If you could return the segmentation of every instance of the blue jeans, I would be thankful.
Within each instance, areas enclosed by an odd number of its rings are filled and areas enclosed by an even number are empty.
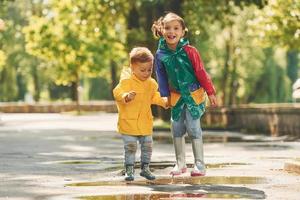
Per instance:
[[[202,131],[200,123],[200,118],[196,119],[193,119],[191,115],[186,106],[184,106],[183,111],[182,109],[181,115],[178,121],[173,121],[175,120],[171,119],[171,130],[174,138],[175,137],[182,137],[185,135],[186,131],[191,138],[192,139],[198,139],[202,137]]]
[[[125,165],[134,165],[135,161],[135,156],[137,149],[137,142],[139,142],[141,147],[141,163],[145,163],[149,164],[151,160],[152,152],[152,135],[144,136],[135,136],[122,134],[123,142],[124,142],[125,160]]]

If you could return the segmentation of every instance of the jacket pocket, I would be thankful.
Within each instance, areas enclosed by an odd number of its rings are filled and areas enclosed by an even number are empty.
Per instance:
[[[134,119],[136,120],[139,116],[139,110],[140,104],[137,104],[133,102],[129,102],[128,104],[123,105],[123,106],[119,113],[120,114],[120,118],[123,119]]]
[[[118,124],[119,128],[122,131],[120,132],[129,133],[136,133],[138,130],[137,123],[137,119],[120,119]]]
[[[180,98],[181,97],[180,93],[172,92],[171,92],[170,96],[171,100],[170,98],[171,102],[171,106],[174,107]]]
[[[200,88],[196,90],[192,92],[191,91],[191,95],[196,104],[198,105],[203,102],[205,101],[205,96],[206,98],[205,92],[203,88]]]

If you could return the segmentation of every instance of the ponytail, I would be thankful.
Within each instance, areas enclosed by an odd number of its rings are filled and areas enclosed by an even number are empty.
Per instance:
[[[157,21],[154,22],[151,28],[152,31],[154,36],[156,39],[162,36],[163,22],[162,24],[163,18],[164,17],[160,17]]]

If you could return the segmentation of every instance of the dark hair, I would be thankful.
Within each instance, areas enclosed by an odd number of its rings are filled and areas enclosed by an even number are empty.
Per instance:
[[[178,15],[172,12],[168,12],[167,14],[162,17],[161,17],[156,21],[153,24],[151,29],[153,33],[153,35],[157,38],[161,37],[162,35],[162,31],[164,24],[165,23],[170,21],[177,20],[181,25],[184,31],[187,32],[188,30],[183,19]]]
[[[133,63],[138,63],[136,62],[144,63],[148,62],[153,61],[154,58],[151,52],[148,48],[144,47],[137,47],[133,48],[129,54],[130,60],[131,65]]]

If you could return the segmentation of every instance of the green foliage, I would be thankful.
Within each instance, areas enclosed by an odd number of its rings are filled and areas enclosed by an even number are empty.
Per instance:
[[[56,83],[64,85],[78,81],[82,75],[91,76],[96,76],[109,65],[111,59],[120,60],[125,56],[123,43],[125,38],[124,33],[124,19],[119,11],[123,9],[123,5],[121,1],[116,1],[112,2],[92,0],[85,1],[79,0],[68,0],[64,1],[54,0],[44,6],[48,11],[41,16],[32,16],[30,20],[30,24],[24,28],[27,43],[26,48],[30,53],[46,61]]]
[[[65,86],[61,85],[58,86],[54,83],[50,83],[48,87],[50,100],[70,100],[70,98],[72,95],[70,88],[70,85]]]
[[[190,30],[189,35],[198,48],[202,53],[207,69],[212,76],[217,87],[218,94],[221,98],[223,104],[246,103],[253,102],[279,102],[290,101],[291,95],[290,81],[288,80],[286,68],[292,81],[297,77],[298,66],[297,57],[297,52],[293,51],[294,55],[288,57],[288,65],[281,62],[286,60],[285,54],[273,55],[274,51],[263,51],[264,48],[269,47],[273,48],[279,45],[292,49],[299,48],[299,39],[297,35],[300,26],[299,23],[299,0],[289,0],[284,2],[280,0],[270,1],[266,4],[262,1],[188,1],[184,3],[185,11],[185,19]],[[277,24],[284,23],[283,29],[273,29]]]
[[[263,103],[267,103],[284,102],[291,101],[290,92],[291,94],[290,82],[285,74],[286,74],[285,68],[279,65],[276,61],[276,57],[283,57],[279,55],[284,53],[282,52],[274,53],[272,49],[265,49],[266,59],[264,63],[265,69],[263,73],[259,78],[254,88],[255,93],[253,93],[249,100],[251,102]]]
[[[250,6],[242,8],[235,5],[233,1],[226,4],[226,2],[220,3],[217,1],[194,1],[191,5],[188,1],[185,5],[187,10],[185,19],[189,26],[189,35],[197,48],[202,52],[202,56],[206,64],[206,68],[211,75],[217,87],[218,93],[222,98],[223,104],[242,103],[247,103],[247,96],[251,95],[254,86],[262,71],[264,55],[261,49],[257,47],[253,41],[253,37],[245,30],[249,29],[247,21],[255,16],[253,13],[257,10],[257,6]],[[212,12],[212,10],[217,10],[217,12]],[[197,12],[198,8],[201,11]],[[201,19],[199,20],[192,20],[194,19]]]
[[[280,45],[289,49],[296,50],[300,51],[300,0],[273,0],[268,2],[268,4],[261,10],[256,12],[257,17],[251,22],[252,26],[256,28],[256,32],[255,33],[263,44],[266,46]]]
[[[297,51],[288,51],[287,54],[287,74],[290,79],[292,84],[297,80],[298,76],[298,63],[299,65],[298,55]]]
[[[83,86],[84,100],[111,99],[111,89],[117,81],[117,75],[122,67],[128,64],[128,53],[133,46],[146,46],[154,52],[156,48],[156,43],[150,30],[152,23],[166,11],[174,11],[183,17],[189,29],[188,37],[193,45],[200,51],[207,70],[212,77],[216,87],[219,98],[226,105],[240,103],[259,102],[263,103],[274,102],[285,102],[291,100],[291,83],[298,78],[299,64],[299,54],[300,0],[228,0],[224,1],[214,0],[192,0],[188,1],[172,0],[168,1],[162,0],[142,0],[134,1],[116,0],[112,1],[102,0],[52,0],[48,1],[38,0],[20,0],[10,1],[0,1],[0,18],[6,22],[6,29],[0,33],[0,101],[15,101],[24,99],[25,93],[31,93],[36,101],[74,98],[77,87]]]
[[[5,52],[0,54],[0,62],[2,62],[2,67],[0,67],[0,101],[14,101],[19,99],[21,93],[26,93],[22,89],[17,87],[18,75],[22,68],[22,62],[28,60],[24,47],[24,38],[21,32],[21,27],[26,23],[24,19],[24,10],[22,10],[22,6],[24,6],[24,1],[20,2],[8,1],[2,1],[0,4],[0,16],[5,22],[5,29],[0,32],[0,48],[0,52]]]
[[[89,86],[90,84],[88,95],[88,99],[93,100],[110,99],[111,101],[112,97],[110,90],[106,89],[111,87],[107,79],[101,78],[93,78],[89,80]]]
[[[1,72],[1,71],[6,61],[6,56],[4,52],[0,50],[0,74]]]

